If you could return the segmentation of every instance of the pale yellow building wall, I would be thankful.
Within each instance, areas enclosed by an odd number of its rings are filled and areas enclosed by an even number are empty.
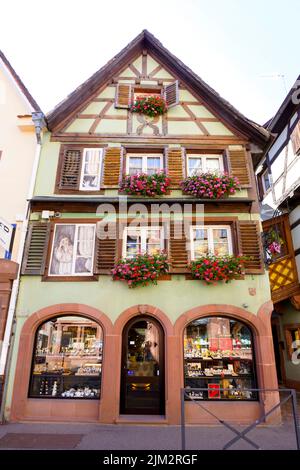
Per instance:
[[[13,251],[13,255],[12,259],[16,261],[22,221],[25,217],[26,204],[31,176],[36,147],[36,140],[33,123],[31,117],[25,118],[18,118],[18,116],[30,115],[32,111],[30,104],[26,100],[2,63],[0,63],[0,151],[2,151],[0,163],[0,216],[10,223],[17,223],[17,231]],[[0,258],[4,258],[4,251],[0,246]]]

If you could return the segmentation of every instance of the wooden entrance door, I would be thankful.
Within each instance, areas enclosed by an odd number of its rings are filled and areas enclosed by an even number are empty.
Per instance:
[[[165,389],[164,385],[165,381],[164,366],[164,333],[160,324],[153,318],[146,316],[139,316],[129,321],[123,330],[122,345],[121,393],[120,408],[121,414],[165,414]]]

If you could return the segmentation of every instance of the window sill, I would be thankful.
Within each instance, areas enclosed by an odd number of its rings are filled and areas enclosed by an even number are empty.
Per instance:
[[[73,195],[87,195],[85,196],[94,195],[104,195],[105,193],[104,188],[102,188],[99,190],[94,190],[88,191],[90,190],[71,189],[63,189],[55,188],[54,193],[54,194]]]
[[[205,283],[205,281],[197,279],[192,276],[192,274],[188,273],[185,276],[186,280],[190,280],[194,281],[201,282]],[[231,281],[238,280],[245,280],[245,276],[243,275],[239,276],[236,276],[228,282],[229,285]],[[223,281],[214,281],[211,283],[214,284],[214,282],[219,283],[221,283],[225,285],[227,284]],[[211,285],[209,284],[208,284],[206,285]]]
[[[41,278],[42,282],[85,282],[98,281],[98,275],[86,276],[51,276],[45,275]]]

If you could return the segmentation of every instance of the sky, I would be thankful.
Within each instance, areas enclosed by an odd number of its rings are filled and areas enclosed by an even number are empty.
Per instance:
[[[299,32],[300,0],[104,0],[52,0],[48,2],[33,0],[10,0],[1,5],[0,47],[44,112],[48,112],[85,80],[108,61],[145,28],[153,34],[172,52],[220,94],[250,119],[262,124],[272,117],[300,73]]]

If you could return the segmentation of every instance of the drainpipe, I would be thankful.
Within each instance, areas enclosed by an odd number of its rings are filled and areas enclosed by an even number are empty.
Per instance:
[[[22,226],[19,247],[16,261],[19,265],[19,269],[17,278],[13,282],[7,317],[5,332],[2,347],[0,358],[0,375],[4,375],[4,386],[0,414],[0,423],[4,423],[5,405],[7,393],[8,381],[4,374],[10,370],[14,336],[15,313],[20,283],[20,272],[23,255],[25,244],[28,225],[28,221],[30,212],[30,200],[32,199],[34,190],[35,182],[40,158],[41,148],[41,142],[42,130],[45,125],[44,116],[42,112],[32,112],[32,120],[35,126],[35,131],[37,142],[31,177],[29,185],[28,195],[25,208],[25,221],[23,221]]]

